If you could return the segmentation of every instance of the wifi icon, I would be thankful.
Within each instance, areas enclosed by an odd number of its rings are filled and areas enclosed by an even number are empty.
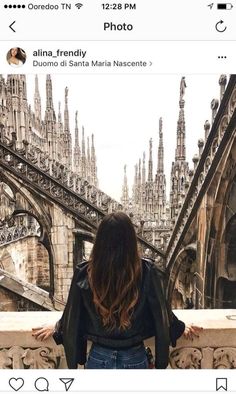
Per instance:
[[[75,6],[79,9],[84,5],[81,3],[76,3]]]

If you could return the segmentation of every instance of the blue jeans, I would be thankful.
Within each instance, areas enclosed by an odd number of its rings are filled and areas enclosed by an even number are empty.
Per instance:
[[[123,350],[118,350],[106,348],[99,345],[93,344],[90,350],[87,361],[85,365],[85,369],[148,369],[148,362],[144,344],[141,344],[131,348]]]

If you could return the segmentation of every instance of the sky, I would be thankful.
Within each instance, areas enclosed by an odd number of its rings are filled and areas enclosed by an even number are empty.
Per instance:
[[[134,75],[52,75],[54,108],[58,112],[58,102],[61,101],[62,111],[64,110],[64,90],[67,85],[69,89],[70,128],[73,140],[74,137],[75,112],[78,111],[80,142],[83,125],[86,137],[94,133],[98,170],[99,188],[115,199],[120,200],[124,175],[124,167],[126,163],[130,197],[134,176],[134,167],[146,150],[146,162],[148,166],[149,138],[153,140],[153,167],[155,175],[157,164],[157,156],[159,125],[159,117],[163,118],[164,164],[167,183],[167,198],[169,198],[171,164],[175,157],[176,135],[179,106],[179,90],[181,77],[185,76],[187,87],[185,93],[186,153],[191,168],[193,167],[192,158],[198,151],[197,143],[199,138],[204,138],[204,124],[206,120],[211,121],[211,114],[210,103],[213,98],[219,98],[220,89],[218,82],[220,75]],[[38,75],[42,106],[43,117],[45,109],[46,75]],[[33,107],[34,81],[34,75],[27,75],[27,84],[28,102]]]

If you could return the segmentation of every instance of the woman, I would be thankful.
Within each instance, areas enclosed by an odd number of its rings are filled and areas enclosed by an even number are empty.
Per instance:
[[[22,49],[15,47],[17,48],[12,48],[8,53],[7,60],[10,65],[14,67],[18,67],[23,65],[25,63],[26,57],[25,53]]]
[[[169,345],[175,346],[177,338],[185,332],[185,336],[197,335],[199,330],[196,326],[185,329],[185,324],[179,320],[168,308],[165,299],[163,285],[163,273],[156,267],[152,261],[140,258],[138,252],[136,233],[129,217],[122,212],[108,214],[102,221],[98,229],[96,238],[89,261],[80,263],[75,270],[66,306],[62,317],[54,329],[49,327],[34,330],[33,335],[37,338],[43,340],[52,335],[57,343],[64,345],[68,368],[77,368],[78,363],[89,369],[96,368],[105,368],[109,369],[120,368],[148,368],[148,362],[143,340],[155,335],[155,368],[166,368],[168,364],[169,352]],[[93,343],[87,359],[86,358],[87,339]]]

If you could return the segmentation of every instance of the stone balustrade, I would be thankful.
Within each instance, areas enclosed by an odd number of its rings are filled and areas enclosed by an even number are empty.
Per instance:
[[[221,310],[200,310],[177,310],[176,315],[186,323],[197,325],[203,327],[203,331],[200,333],[199,338],[194,339],[193,341],[180,338],[177,342],[176,348],[170,350],[170,365],[172,368],[187,369],[193,368],[194,369],[229,369],[236,368],[236,309],[228,310],[225,309]]]
[[[203,330],[199,337],[192,341],[181,338],[177,341],[177,347],[170,349],[170,368],[188,369],[192,368],[196,369],[211,368],[217,369],[222,368],[236,368],[236,310],[178,310],[174,312],[179,318],[187,323],[193,323],[202,327]],[[51,369],[59,369],[66,368],[66,362],[62,345],[57,347],[52,338],[44,342],[36,341],[32,336],[31,327],[39,327],[43,324],[53,324],[61,317],[61,312],[0,312],[0,368],[9,369],[36,369],[40,368]],[[153,338],[145,342],[153,349],[154,343]]]

